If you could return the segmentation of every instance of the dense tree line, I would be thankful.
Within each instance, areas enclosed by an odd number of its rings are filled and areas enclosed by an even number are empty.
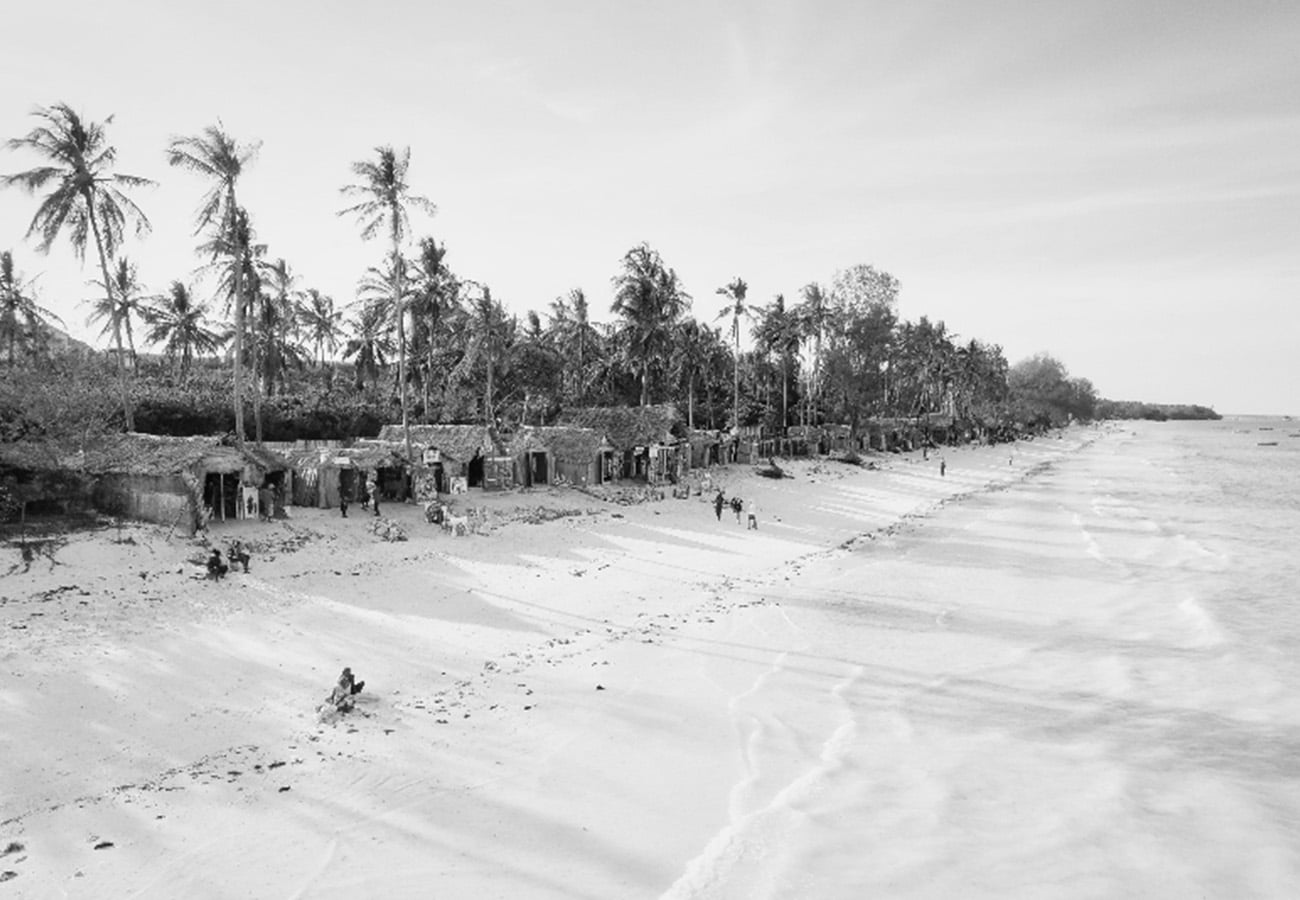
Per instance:
[[[29,232],[42,251],[64,237],[80,255],[92,248],[101,276],[90,314],[113,348],[99,360],[68,357],[53,365],[55,322],[7,250],[0,254],[0,350],[9,374],[0,409],[6,438],[28,434],[60,419],[24,401],[21,392],[91,375],[108,360],[112,381],[94,377],[96,400],[113,426],[165,433],[231,432],[242,442],[251,414],[255,440],[371,434],[382,421],[469,421],[508,424],[550,422],[564,407],[677,402],[694,427],[785,426],[841,421],[859,427],[867,418],[943,416],[989,427],[1052,425],[1096,414],[1093,386],[1045,355],[1010,366],[998,345],[952,335],[942,321],[903,321],[897,316],[898,280],[870,265],[849,265],[825,284],[811,281],[792,302],[780,294],[756,304],[743,277],[716,288],[728,306],[712,324],[693,317],[687,287],[653,247],[639,243],[611,267],[608,322],[594,321],[588,293],[577,286],[542,310],[513,315],[484,283],[455,271],[447,244],[413,232],[411,214],[434,215],[434,203],[411,189],[411,152],[381,145],[369,159],[353,163],[340,214],[357,219],[362,239],[382,238],[375,265],[360,275],[355,297],[345,304],[298,279],[291,265],[261,241],[237,190],[241,174],[256,161],[258,143],[238,140],[218,125],[168,143],[167,162],[204,179],[196,225],[196,251],[215,291],[201,299],[187,278],[172,278],[163,291],[150,292],[120,248],[127,227],[146,234],[149,220],[128,194],[147,180],[114,172],[115,153],[103,122],[86,121],[65,104],[36,110],[36,127],[7,146],[42,156],[44,165],[0,178],[0,185],[23,188],[40,198]]]

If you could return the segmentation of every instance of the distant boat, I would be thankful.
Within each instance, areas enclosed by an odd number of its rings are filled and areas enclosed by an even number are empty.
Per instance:
[[[1270,441],[1266,442],[1259,442],[1257,446],[1277,446],[1279,442],[1275,441]]]

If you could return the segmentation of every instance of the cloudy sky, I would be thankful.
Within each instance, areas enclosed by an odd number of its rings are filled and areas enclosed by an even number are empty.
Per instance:
[[[862,262],[900,278],[902,316],[942,319],[960,336],[1001,343],[1010,361],[1049,351],[1111,398],[1207,403],[1226,413],[1300,413],[1300,2],[726,2],[350,2],[133,0],[125,4],[69,0],[8,10],[0,74],[0,139],[27,133],[32,107],[64,101],[94,120],[115,115],[109,134],[119,151],[118,170],[158,181],[137,198],[152,220],[153,235],[126,248],[151,290],[195,275],[193,215],[204,185],[164,163],[166,142],[220,120],[235,137],[263,143],[240,188],[260,238],[310,286],[350,302],[358,276],[384,252],[337,213],[351,164],[385,143],[412,148],[411,187],[438,203],[437,216],[415,219],[415,231],[446,242],[454,271],[487,284],[512,310],[546,309],[552,299],[578,286],[606,318],[612,277],[628,248],[647,240],[681,276],[699,318],[711,320],[723,306],[714,290],[739,275],[759,304]],[[76,335],[86,336],[85,281],[95,275],[62,246],[43,257],[23,238],[36,201],[13,189],[0,194],[0,241]],[[0,173],[24,170],[36,160],[0,151]]]

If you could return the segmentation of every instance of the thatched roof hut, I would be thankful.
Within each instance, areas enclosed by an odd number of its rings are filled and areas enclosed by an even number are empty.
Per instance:
[[[601,482],[601,453],[614,450],[602,432],[595,429],[578,426],[523,426],[511,436],[507,449],[516,462],[516,480],[526,486],[557,481],[566,481],[583,485]],[[546,457],[539,464],[538,455]]]
[[[130,475],[157,476],[199,472],[228,474],[256,470],[264,473],[285,471],[288,467],[287,459],[275,452],[249,444],[240,447],[223,443],[221,438],[212,436],[174,437],[135,433],[108,436],[87,450],[80,459],[80,468],[93,475]]]
[[[686,435],[685,424],[675,405],[671,403],[639,407],[591,407],[566,410],[560,417],[560,423],[588,428],[602,432],[612,445],[623,451],[634,447],[675,443]]]
[[[444,458],[462,463],[467,462],[477,455],[488,457],[504,455],[505,451],[501,441],[493,429],[485,425],[467,424],[421,424],[409,426],[412,444],[422,450],[431,449],[440,451]],[[393,445],[405,446],[405,436],[401,424],[382,426],[377,440]]]
[[[301,448],[285,452],[293,471],[292,502],[296,505],[317,507],[325,509],[338,507],[341,497],[355,503],[369,473],[395,472],[397,480],[407,474],[408,467],[398,449],[387,441],[359,441],[351,447],[325,447]]]

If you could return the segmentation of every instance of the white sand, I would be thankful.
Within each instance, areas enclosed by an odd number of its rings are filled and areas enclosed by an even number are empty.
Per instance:
[[[473,498],[501,514],[519,505],[591,510],[586,514],[454,539],[424,524],[417,507],[386,506],[412,540],[382,544],[367,531],[367,517],[293,508],[290,522],[217,526],[212,537],[254,541],[253,570],[216,584],[200,579],[202,547],[144,526],[74,538],[56,557],[0,581],[1,714],[0,845],[22,844],[0,858],[0,897],[548,897],[1189,896],[1205,874],[1178,856],[1187,841],[1140,827],[1152,813],[1131,809],[1105,747],[1088,735],[1086,716],[1107,716],[1100,700],[1050,713],[1073,690],[1134,703],[1130,672],[1103,653],[1086,662],[1052,650],[1052,629],[1121,626],[1135,638],[1160,623],[1124,620],[1126,598],[1098,576],[1097,537],[1058,529],[1051,496],[1030,490],[1048,462],[1067,458],[1100,432],[1080,430],[1014,447],[949,449],[942,479],[937,455],[877,456],[878,472],[831,462],[788,464],[794,478],[773,482],[744,467],[717,470],[728,491],[760,502],[760,530],[751,532],[726,509],[719,524],[706,497],[619,507],[561,490]],[[314,712],[344,664],[367,682],[356,712],[322,725]],[[1276,854],[1251,860],[1257,879],[1222,883],[1267,894],[1295,863]],[[1224,795],[1220,809],[1248,830],[1253,808]],[[1207,639],[1192,616],[1178,639],[1190,646]],[[1025,495],[1007,503],[986,488],[1006,485]],[[1147,874],[1144,856],[1168,865]]]

